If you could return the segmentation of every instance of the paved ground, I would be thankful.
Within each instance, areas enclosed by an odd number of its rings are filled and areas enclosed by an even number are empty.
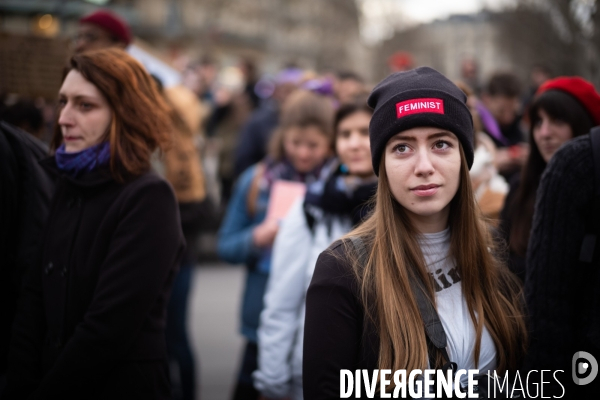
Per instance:
[[[244,271],[242,267],[235,267],[223,264],[214,263],[196,267],[193,272],[193,279],[188,318],[189,322],[188,327],[190,336],[195,354],[200,363],[200,367],[198,372],[200,385],[200,400],[223,400],[231,398],[233,383],[236,376],[243,343],[243,339],[238,332],[239,324],[239,309],[244,277]]]

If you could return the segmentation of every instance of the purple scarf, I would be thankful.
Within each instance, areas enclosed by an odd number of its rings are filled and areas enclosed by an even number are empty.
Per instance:
[[[74,178],[82,172],[89,172],[100,166],[108,164],[110,157],[110,146],[109,142],[103,142],[101,143],[78,152],[68,153],[65,150],[65,145],[63,144],[58,148],[55,154],[55,158],[57,166],[61,171],[65,172]]]
[[[509,143],[502,133],[500,127],[491,113],[481,102],[477,102],[476,108],[482,123],[487,132],[501,143],[507,146],[509,145]]]

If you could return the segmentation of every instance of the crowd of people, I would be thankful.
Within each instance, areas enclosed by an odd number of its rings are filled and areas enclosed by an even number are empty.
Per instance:
[[[200,232],[218,227],[216,254],[225,262],[244,265],[246,272],[239,327],[245,342],[232,399],[323,399],[340,398],[340,370],[476,369],[499,374],[562,369],[560,379],[546,385],[544,395],[588,396],[600,392],[600,379],[583,386],[571,380],[572,356],[581,350],[600,358],[600,191],[600,107],[600,95],[592,83],[578,76],[553,76],[543,67],[535,68],[531,88],[524,90],[516,74],[499,70],[482,86],[471,77],[454,82],[428,66],[415,68],[404,53],[390,58],[391,74],[373,87],[352,71],[314,73],[290,64],[273,76],[261,76],[251,59],[223,68],[209,56],[182,66],[181,82],[172,83],[126,51],[133,38],[127,24],[114,13],[101,10],[81,18],[73,53],[62,78],[54,117],[29,98],[2,105],[0,112],[1,275],[0,397],[8,399],[84,398],[97,399],[196,399],[198,359],[192,352],[185,323],[193,267],[199,261],[198,240]],[[544,380],[543,375],[524,384],[521,395],[535,397],[528,390]],[[217,156],[212,171],[204,156]]]

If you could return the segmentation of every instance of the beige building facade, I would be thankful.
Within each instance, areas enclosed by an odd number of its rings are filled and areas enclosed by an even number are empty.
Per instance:
[[[359,34],[359,12],[355,0],[109,0],[104,7],[109,8],[121,15],[131,25],[134,35],[150,45],[166,59],[173,59],[182,54],[187,54],[193,59],[207,54],[229,65],[239,56],[253,57],[265,70],[273,72],[291,61],[304,68],[319,70],[352,70],[368,77],[370,70],[368,49],[361,44]],[[44,36],[64,38],[74,35],[79,17],[97,8],[96,1],[50,0],[0,0],[0,32],[11,34],[43,36],[45,32],[35,32],[36,20],[49,13],[60,24],[53,34]]]

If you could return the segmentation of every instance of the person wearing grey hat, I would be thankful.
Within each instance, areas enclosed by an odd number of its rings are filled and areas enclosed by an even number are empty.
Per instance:
[[[373,212],[364,223],[333,244],[319,256],[307,294],[304,339],[303,385],[305,398],[316,399],[369,396],[374,387],[359,376],[351,383],[355,370],[366,370],[370,380],[377,370],[405,371],[407,378],[413,370],[446,369],[452,363],[460,369],[478,369],[480,373],[495,371],[500,375],[518,370],[525,349],[526,331],[518,281],[496,257],[490,233],[477,207],[469,177],[469,170],[473,161],[473,124],[464,93],[443,75],[431,68],[424,67],[392,74],[376,86],[367,102],[375,110],[370,125],[371,152],[373,167],[379,177]],[[423,306],[437,315],[438,333],[444,338],[430,334]],[[381,376],[374,380],[378,391],[389,389],[392,378]],[[462,377],[456,387],[468,385],[467,376]],[[352,371],[349,377],[341,370]]]

